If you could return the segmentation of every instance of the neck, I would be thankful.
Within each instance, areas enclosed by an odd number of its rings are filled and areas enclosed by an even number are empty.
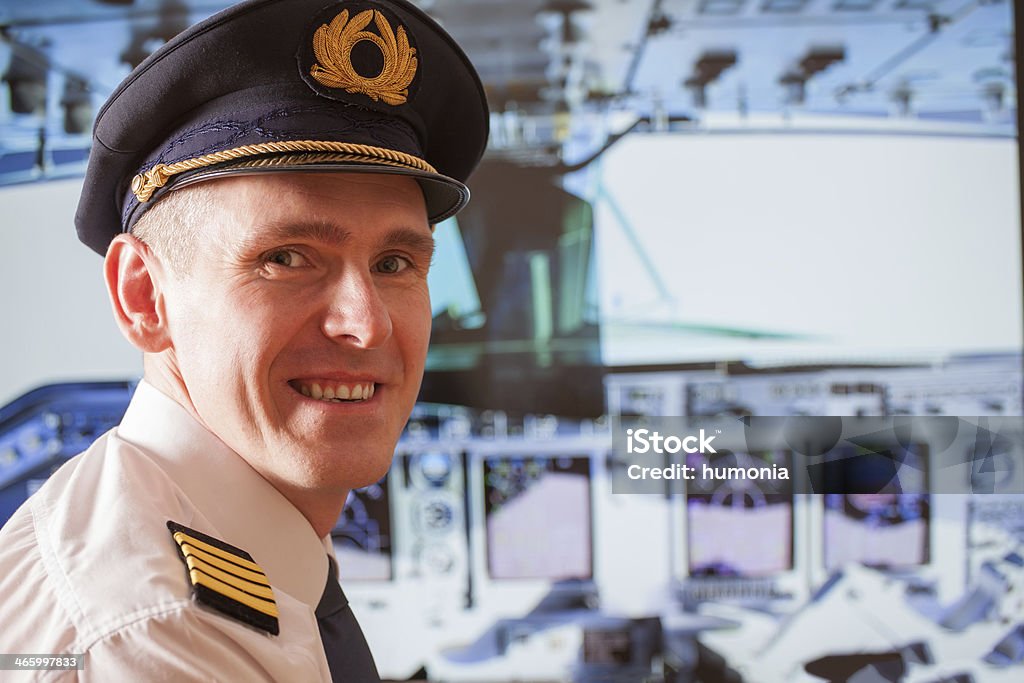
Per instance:
[[[345,502],[348,496],[348,491],[344,491],[341,496],[336,494],[328,496],[321,494],[312,494],[308,491],[285,486],[264,476],[306,519],[319,539],[328,535],[335,526],[343,511]]]
[[[195,407],[175,362],[173,358],[173,350],[168,350],[158,354],[145,353],[143,358],[144,378],[156,388],[179,404],[198,422],[208,431],[217,434],[201,417]]]

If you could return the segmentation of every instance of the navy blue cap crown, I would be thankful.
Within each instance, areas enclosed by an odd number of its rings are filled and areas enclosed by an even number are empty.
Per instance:
[[[488,108],[478,76],[460,48],[430,17],[404,0],[343,0],[324,5],[326,0],[248,0],[211,17],[169,41],[135,69],[109,98],[97,117],[86,179],[75,222],[81,241],[102,255],[116,233],[129,230],[143,213],[169,191],[211,177],[228,174],[313,170],[397,173],[414,177],[424,190],[429,220],[436,222],[456,213],[469,199],[464,183],[482,156],[488,133]]]

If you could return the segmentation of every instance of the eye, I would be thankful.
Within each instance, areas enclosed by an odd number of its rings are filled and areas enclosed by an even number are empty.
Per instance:
[[[377,271],[386,274],[396,274],[410,267],[408,260],[402,257],[395,255],[383,257],[376,266]]]
[[[288,268],[294,268],[303,266],[308,264],[305,257],[295,250],[289,249],[280,249],[269,252],[265,257],[265,263],[272,264]]]

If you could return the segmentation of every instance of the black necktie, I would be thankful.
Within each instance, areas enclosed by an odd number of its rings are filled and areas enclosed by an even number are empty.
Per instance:
[[[380,679],[372,656],[363,634],[338,581],[336,565],[333,558],[328,556],[330,566],[324,592],[315,612],[321,637],[333,683],[379,683]]]

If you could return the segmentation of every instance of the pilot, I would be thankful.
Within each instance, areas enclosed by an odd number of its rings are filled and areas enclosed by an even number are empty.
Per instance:
[[[378,681],[374,660],[341,588],[347,568],[335,565],[330,535],[351,489],[375,482],[385,474],[420,387],[432,319],[426,279],[433,252],[432,226],[462,209],[470,196],[464,183],[484,152],[489,115],[481,83],[463,52],[433,20],[406,0],[249,0],[195,25],[157,50],[118,87],[98,115],[84,187],[75,221],[80,240],[104,257],[104,274],[115,319],[124,336],[144,354],[144,376],[120,425],[58,470],[0,531],[0,652],[73,656],[77,668],[53,680],[140,681]]]

